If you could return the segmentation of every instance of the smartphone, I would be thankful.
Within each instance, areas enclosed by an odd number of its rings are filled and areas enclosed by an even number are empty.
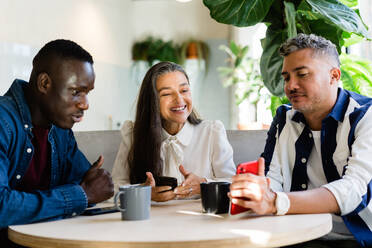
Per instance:
[[[245,162],[238,165],[236,173],[237,174],[251,173],[257,175],[258,175],[258,161],[251,161],[249,162]]]
[[[156,186],[171,186],[171,189],[160,192],[158,193],[161,193],[173,190],[178,186],[177,178],[171,177],[162,176],[158,177],[154,177]]]
[[[109,206],[111,207],[95,208],[86,209],[81,215],[88,216],[90,216],[104,214],[118,212],[119,210],[115,207],[117,206]]]
[[[252,173],[253,174],[257,175],[258,173],[258,161],[249,161],[251,162],[246,162],[242,163],[237,166],[236,174]],[[232,203],[231,202],[230,206],[230,214],[233,215],[241,213],[247,211],[251,210]]]

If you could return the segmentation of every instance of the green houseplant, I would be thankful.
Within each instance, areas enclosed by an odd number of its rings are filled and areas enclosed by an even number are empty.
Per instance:
[[[133,44],[132,49],[132,58],[134,62],[139,60],[143,61],[147,61],[150,67],[155,61],[169,61],[177,63],[180,63],[179,56],[179,46],[173,43],[173,41],[164,41],[159,38],[155,38],[150,36],[143,40],[138,41]]]
[[[341,62],[341,80],[345,89],[358,93],[363,95],[372,96],[372,62],[368,60],[360,58],[356,56],[345,54],[341,54],[340,58]]]
[[[273,95],[279,96],[283,96],[283,80],[281,76],[281,69],[283,61],[278,52],[279,46],[286,40],[297,35],[297,33],[313,33],[324,37],[332,41],[337,47],[340,54],[341,48],[360,41],[364,38],[368,38],[367,29],[360,17],[357,7],[358,0],[294,0],[290,1],[276,0],[235,1],[236,0],[203,0],[204,5],[208,7],[212,18],[221,23],[230,24],[241,27],[254,25],[260,22],[264,22],[268,26],[266,36],[261,42],[263,51],[260,62],[260,67],[263,80],[265,85]]]
[[[240,105],[243,101],[247,99],[255,106],[255,110],[257,110],[257,105],[260,100],[266,100],[269,96],[264,86],[260,72],[259,67],[259,63],[257,59],[254,59],[248,56],[249,46],[241,46],[237,44],[232,40],[228,46],[223,45],[219,48],[225,51],[228,55],[228,64],[231,66],[225,67],[219,67],[218,70],[220,74],[223,79],[224,86],[227,87],[235,85],[236,86],[235,95],[235,99],[236,105]],[[257,112],[254,117],[257,121]]]
[[[169,61],[177,63],[180,63],[179,56],[179,46],[171,41],[164,41],[160,38],[150,36],[144,39],[134,42],[131,49],[133,62],[131,66],[130,74],[133,81],[139,85],[143,79],[148,69],[155,63],[159,61]]]

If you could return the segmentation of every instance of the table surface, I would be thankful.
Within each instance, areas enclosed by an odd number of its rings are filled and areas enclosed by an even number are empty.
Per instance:
[[[189,247],[211,247],[215,248],[226,247],[275,247],[302,242],[320,237],[328,233],[332,228],[332,219],[330,214],[321,214],[274,216],[255,216],[244,214],[237,216],[206,214],[202,213],[200,200],[176,200],[163,203],[153,203],[151,209],[151,216],[149,220],[135,221],[122,221],[120,212],[93,216],[82,216],[56,221],[24,225],[10,226],[8,231],[10,240],[19,244],[32,247],[106,247],[133,247],[137,248],[156,247],[178,248]]]

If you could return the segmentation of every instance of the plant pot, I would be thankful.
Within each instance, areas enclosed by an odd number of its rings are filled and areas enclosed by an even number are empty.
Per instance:
[[[198,57],[198,53],[197,44],[194,42],[190,42],[187,47],[186,58],[189,59],[197,59]]]

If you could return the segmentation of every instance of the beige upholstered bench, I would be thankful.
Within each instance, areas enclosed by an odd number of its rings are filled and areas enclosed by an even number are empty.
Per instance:
[[[103,167],[111,172],[113,165],[121,141],[120,130],[108,130],[106,131],[89,131],[75,132],[75,136],[80,150],[83,152],[90,162],[94,162],[101,153],[104,157],[105,161]],[[263,151],[266,138],[267,130],[251,130],[247,131],[235,130],[227,130],[227,135],[234,151],[234,161],[236,165],[242,162],[247,161],[256,160]]]

